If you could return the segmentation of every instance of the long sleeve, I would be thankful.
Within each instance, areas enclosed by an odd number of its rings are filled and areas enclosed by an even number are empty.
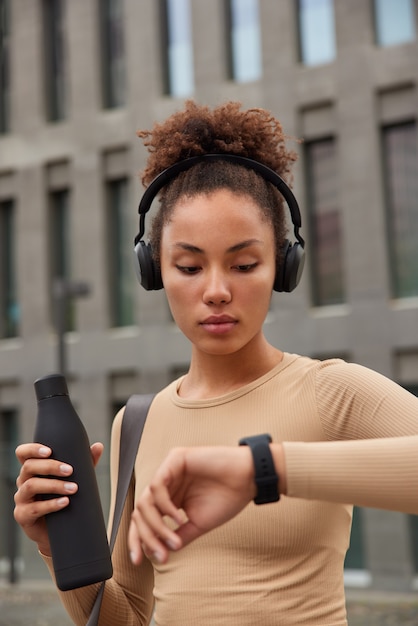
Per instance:
[[[310,443],[288,442],[284,444],[288,482],[288,495],[311,500],[322,500],[398,511],[418,515],[418,436],[355,441]]]
[[[317,410],[326,435],[332,441],[318,442],[284,442],[289,496],[366,506],[418,514],[418,401],[416,397],[381,375],[361,366],[335,362],[319,369],[316,378]]]

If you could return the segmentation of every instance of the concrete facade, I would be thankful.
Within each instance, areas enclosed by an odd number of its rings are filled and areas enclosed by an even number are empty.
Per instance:
[[[17,209],[17,284],[21,316],[19,337],[0,340],[0,409],[14,407],[19,413],[19,441],[31,440],[36,412],[32,381],[56,369],[57,340],[51,319],[46,231],[48,189],[71,187],[72,275],[92,285],[92,295],[76,302],[76,330],[66,335],[72,396],[84,420],[92,440],[108,441],[113,408],[134,392],[156,391],[188,366],[189,346],[171,322],[164,294],[135,290],[136,325],[122,328],[110,328],[107,292],[104,181],[120,174],[129,176],[132,239],[138,228],[136,208],[142,190],[137,174],[144,163],[145,153],[134,133],[182,106],[182,101],[163,96],[158,4],[155,0],[126,0],[124,18],[128,89],[127,106],[113,110],[101,109],[98,25],[95,0],[73,0],[66,5],[69,114],[62,123],[45,123],[42,69],[40,1],[12,0],[11,5],[11,131],[0,137],[0,199],[14,198]],[[231,99],[270,109],[282,122],[288,135],[309,140],[333,135],[339,139],[338,192],[343,218],[344,265],[347,297],[344,305],[312,308],[309,269],[310,256],[303,151],[295,169],[294,190],[302,210],[302,232],[307,240],[308,267],[297,291],[290,295],[275,294],[265,329],[269,339],[281,349],[320,357],[343,356],[372,368],[405,385],[418,385],[418,298],[391,300],[379,133],[382,124],[416,119],[418,108],[418,41],[382,49],[375,45],[372,2],[361,0],[335,0],[337,58],[331,64],[307,68],[298,61],[297,18],[293,0],[262,0],[260,4],[263,74],[257,82],[238,84],[226,78],[223,0],[191,0],[194,49],[195,99],[210,105]],[[412,589],[415,576],[409,520],[404,515],[365,510],[362,527],[369,584],[377,588]],[[20,548],[26,578],[46,576],[33,549],[22,537]],[[108,502],[107,455],[99,472],[105,509]]]

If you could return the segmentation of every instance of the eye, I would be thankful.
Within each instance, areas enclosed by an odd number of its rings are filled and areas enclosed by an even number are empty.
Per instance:
[[[187,274],[194,274],[198,272],[200,268],[197,266],[184,266],[176,264],[176,268],[181,272]]]
[[[249,264],[246,264],[236,265],[235,268],[236,269],[240,272],[248,272],[255,268],[258,264],[259,263],[253,263]]]

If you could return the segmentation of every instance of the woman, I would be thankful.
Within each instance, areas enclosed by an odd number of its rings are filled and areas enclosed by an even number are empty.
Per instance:
[[[273,288],[288,291],[296,286],[303,260],[303,239],[292,244],[286,239],[283,197],[260,163],[286,179],[296,155],[286,149],[282,127],[268,112],[258,109],[242,111],[238,103],[229,103],[212,109],[187,102],[184,110],[140,134],[151,152],[142,180],[148,186],[167,167],[170,172],[159,184],[161,205],[152,226],[150,247],[141,240],[144,225],[136,241],[141,280],[146,289],[164,287],[174,319],[193,347],[189,372],[156,395],[148,416],[135,465],[135,484],[131,486],[114,552],[114,576],[106,585],[100,624],[149,624],[155,598],[155,620],[158,625],[277,625],[344,626],[346,621],[342,564],[349,542],[353,503],[418,514],[418,399],[375,372],[338,360],[318,361],[284,352],[267,342],[262,330]],[[44,514],[66,506],[76,486],[37,475],[71,475],[72,469],[48,458],[51,451],[38,444],[25,444],[16,449],[22,468],[17,483],[15,518],[37,545],[52,573]],[[60,595],[75,624],[85,624],[97,592],[96,585]],[[121,411],[113,423],[111,460],[112,485],[116,482]],[[228,157],[187,159],[208,154],[237,155],[252,161],[239,163]],[[55,500],[36,502],[36,494],[47,491],[58,495]],[[272,437],[253,442],[246,437],[265,433]],[[95,462],[101,454],[101,445],[91,448]],[[264,506],[245,505],[254,498]],[[161,470],[156,470],[170,452]],[[148,557],[141,556],[142,545]]]

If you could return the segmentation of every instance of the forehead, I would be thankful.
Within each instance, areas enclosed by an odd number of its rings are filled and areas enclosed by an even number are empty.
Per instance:
[[[172,210],[168,218],[167,223],[174,224],[178,224],[190,221],[197,225],[205,221],[218,220],[218,225],[220,228],[225,221],[234,222],[237,227],[251,224],[254,227],[260,224],[264,224],[269,221],[266,217],[265,212],[250,195],[243,193],[239,193],[226,189],[220,189],[206,193],[202,193],[191,195],[184,195],[180,197],[174,205]]]
[[[272,226],[263,216],[257,203],[249,196],[228,191],[218,191],[208,194],[201,194],[190,197],[184,197],[178,201],[168,221],[163,229],[162,238],[162,248],[180,249],[211,250],[227,251],[236,250],[242,242],[255,242],[259,245],[270,247],[273,243],[274,237]]]

